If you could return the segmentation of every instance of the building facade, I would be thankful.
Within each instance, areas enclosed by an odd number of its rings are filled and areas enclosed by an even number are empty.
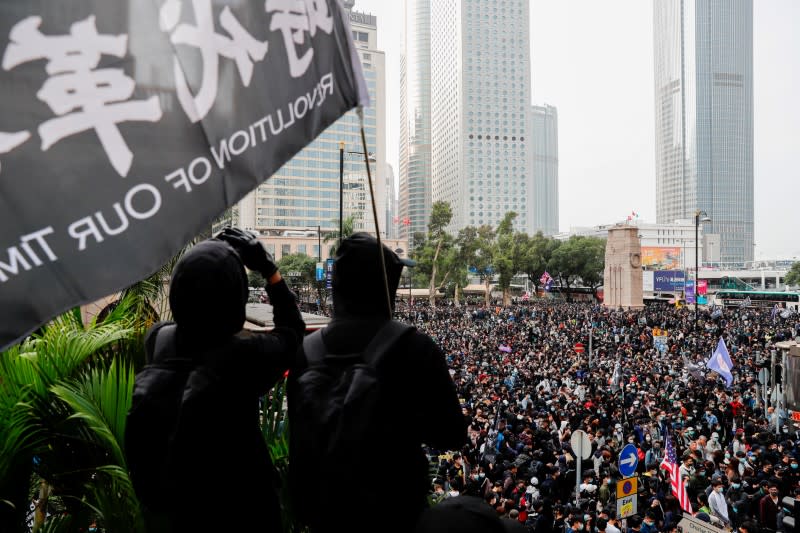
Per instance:
[[[642,251],[642,267],[646,270],[694,270],[695,262],[695,227],[694,220],[682,219],[667,223],[651,223],[640,221],[631,221],[627,223],[617,223],[607,224],[590,227],[573,227],[567,232],[558,233],[554,237],[559,240],[566,240],[572,236],[587,236],[607,238],[610,230],[621,227],[632,227],[636,228]],[[698,231],[700,241],[698,247],[700,264],[711,262],[711,259],[704,261],[704,238],[701,226]]]
[[[655,0],[654,7],[656,165],[656,196],[657,218],[659,222],[694,217],[696,210],[705,211],[712,220],[705,225],[706,233],[720,235],[720,262],[734,264],[752,261],[754,221],[753,200],[753,0]]]
[[[340,175],[340,143],[344,143],[343,217],[354,217],[355,231],[375,231],[370,195],[359,127],[360,122],[355,110],[351,110],[328,128],[238,205],[240,225],[266,236],[280,236],[288,232],[315,230],[319,225],[323,232],[338,231]],[[384,52],[377,49],[377,17],[353,10],[354,1],[343,2],[348,13],[354,41],[360,57],[370,96],[370,106],[364,109],[364,126],[378,216],[379,225],[383,226],[386,212],[386,140],[385,59]],[[315,243],[308,251],[309,256],[318,256]],[[386,228],[381,226],[381,235],[385,236]]]
[[[405,0],[403,41],[401,57],[399,177],[400,176],[398,225],[399,235],[413,243],[413,234],[426,232],[431,209],[431,22],[431,0]]]
[[[531,111],[532,164],[531,168],[533,176],[533,232],[541,231],[545,235],[553,235],[559,232],[559,214],[558,165],[558,125],[557,110],[553,105],[532,106]]]
[[[398,239],[400,223],[398,213],[398,200],[395,182],[395,177],[393,169],[391,165],[387,164],[385,176],[385,189],[384,187],[386,209],[382,231],[385,227],[385,234],[387,239]]]
[[[530,65],[529,0],[438,0],[431,3],[431,89],[432,201],[449,201],[453,211],[452,231],[471,225],[497,225],[508,210],[517,212],[516,229],[532,232],[534,227],[534,195],[531,165],[530,113],[531,91]]]

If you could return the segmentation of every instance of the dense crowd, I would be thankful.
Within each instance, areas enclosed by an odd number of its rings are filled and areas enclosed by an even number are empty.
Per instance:
[[[633,532],[676,531],[684,512],[671,489],[668,473],[661,468],[667,436],[672,440],[694,517],[726,529],[746,532],[783,530],[782,497],[798,498],[800,435],[783,410],[765,407],[756,377],[776,342],[795,338],[800,331],[797,315],[786,317],[767,309],[727,309],[720,313],[702,312],[697,324],[693,310],[657,304],[637,311],[614,310],[593,304],[520,302],[512,307],[444,304],[431,309],[426,303],[399,304],[397,315],[435,338],[445,353],[468,423],[469,445],[458,451],[431,450],[431,499],[442,500],[461,494],[482,497],[502,518],[518,521],[534,532]],[[616,482],[621,478],[616,457],[628,442],[638,447],[638,498],[636,514],[623,522],[616,512]],[[704,366],[722,337],[734,362],[732,387]],[[581,463],[580,496],[576,501],[576,455],[570,446],[571,433],[579,429],[587,433],[592,445],[592,456]],[[587,353],[575,353],[576,342],[588,346],[591,329],[593,352],[591,367]],[[654,346],[653,332],[667,336],[665,350]]]

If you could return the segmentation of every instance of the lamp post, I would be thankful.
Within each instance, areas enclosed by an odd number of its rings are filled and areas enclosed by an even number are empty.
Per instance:
[[[700,222],[709,222],[712,220],[705,211],[697,210],[695,213],[695,284],[694,291],[695,307],[694,330],[696,334],[699,317],[699,309],[697,301],[697,297],[699,281],[699,226]]]
[[[339,147],[340,162],[339,169],[339,237],[337,247],[341,244],[343,231],[343,182],[344,160],[344,151],[345,143],[340,140]]]
[[[402,273],[406,275],[407,285],[408,283],[409,294],[407,304],[410,309],[411,297],[411,275],[410,270],[405,266]],[[405,253],[403,249],[398,247],[398,248],[394,250],[397,255],[401,256]]]

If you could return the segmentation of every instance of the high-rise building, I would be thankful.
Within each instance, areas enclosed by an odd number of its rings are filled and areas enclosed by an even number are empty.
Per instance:
[[[375,228],[359,127],[359,120],[355,110],[351,110],[328,128],[239,204],[240,225],[266,235],[288,235],[320,227],[323,232],[338,231],[340,142],[344,142],[343,217],[354,217],[354,230],[374,232]],[[343,2],[348,13],[354,41],[360,58],[370,97],[370,106],[364,109],[364,124],[379,224],[383,226],[386,208],[386,124],[385,53],[377,49],[377,17],[353,10],[353,0]],[[317,256],[316,245],[313,253],[309,249],[309,255]],[[380,227],[381,232],[384,237],[387,228]]]
[[[394,171],[391,165],[387,164],[385,176],[386,181],[385,186],[385,198],[386,212],[383,224],[385,229],[385,234],[388,239],[397,239],[399,234],[398,198],[396,192]]]
[[[438,0],[431,3],[431,87],[432,201],[449,201],[453,211],[452,229],[456,230],[468,225],[497,225],[508,210],[518,213],[514,228],[531,232],[534,226],[533,207],[534,203],[530,153],[531,147],[529,114],[531,102],[529,0]]]
[[[559,230],[558,157],[558,120],[556,107],[548,105],[531,107],[531,142],[533,186],[533,232],[541,231],[545,235],[555,235]]]
[[[431,0],[405,0],[405,16],[401,58],[400,97],[400,142],[399,173],[400,177],[398,227],[402,236],[412,242],[414,233],[425,233],[431,209]]]
[[[654,9],[656,163],[656,210],[658,223],[693,217],[698,210],[706,212],[712,221],[704,224],[703,234],[720,235],[720,260],[724,263],[741,263],[753,260],[754,205],[753,156],[753,0],[655,0]]]

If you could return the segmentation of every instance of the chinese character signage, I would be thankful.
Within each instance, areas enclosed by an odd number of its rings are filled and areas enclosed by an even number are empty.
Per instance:
[[[149,275],[229,207],[265,180],[346,111],[369,100],[345,14],[336,0],[264,0],[249,2],[207,0],[30,2],[25,0],[4,0],[0,14],[0,229],[0,347],[9,345],[62,311],[114,292]]]

